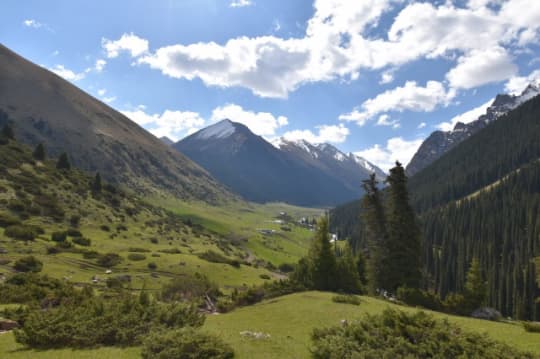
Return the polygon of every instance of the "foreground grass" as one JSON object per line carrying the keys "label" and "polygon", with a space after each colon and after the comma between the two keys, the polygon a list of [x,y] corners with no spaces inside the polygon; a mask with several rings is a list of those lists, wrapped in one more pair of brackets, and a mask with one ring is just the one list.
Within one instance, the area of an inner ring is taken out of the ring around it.
{"label": "foreground grass", "polygon": [[[413,313],[417,309],[396,305],[370,297],[360,297],[361,301],[359,306],[332,302],[333,293],[317,292],[304,292],[273,299],[248,307],[241,308],[229,313],[209,316],[202,330],[215,334],[234,347],[237,358],[309,358],[310,336],[312,328],[339,325],[341,319],[354,320],[367,313],[377,314],[389,307]],[[81,350],[66,349],[41,351],[28,350],[16,343],[12,333],[0,334],[0,358],[36,358],[40,359],[73,358],[126,359],[140,357],[140,348],[101,348]],[[526,333],[520,324],[490,322],[469,318],[450,316],[442,313],[432,312],[437,319],[445,318],[467,330],[487,334],[492,338],[508,344],[518,349],[535,353],[540,356],[540,334]],[[265,339],[254,339],[239,335],[242,331],[262,332],[271,336]]]}
{"label": "foreground grass", "polygon": [[[278,298],[249,307],[242,308],[227,314],[209,316],[203,329],[218,335],[233,346],[238,358],[309,358],[310,335],[314,327],[339,325],[341,319],[353,320],[360,317],[365,313],[376,314],[381,312],[388,307],[396,308],[409,312],[416,311],[417,309],[394,305],[380,300],[368,297],[361,297],[362,303],[358,306],[335,303],[331,300],[334,294],[319,292],[304,292]],[[506,343],[518,349],[540,354],[540,334],[526,333],[520,324],[499,323],[447,315],[440,313],[432,312],[439,319],[445,318],[467,330],[488,334],[492,338]],[[240,332],[247,331],[270,333],[270,338],[257,340],[241,336]]]}
{"label": "foreground grass", "polygon": [[91,349],[71,350],[73,349],[41,350],[29,350],[15,342],[12,332],[0,334],[0,358],[21,359],[29,359],[33,358],[46,359],[70,359],[74,358],[83,359],[129,359],[140,358],[140,348],[120,348],[112,347]]}

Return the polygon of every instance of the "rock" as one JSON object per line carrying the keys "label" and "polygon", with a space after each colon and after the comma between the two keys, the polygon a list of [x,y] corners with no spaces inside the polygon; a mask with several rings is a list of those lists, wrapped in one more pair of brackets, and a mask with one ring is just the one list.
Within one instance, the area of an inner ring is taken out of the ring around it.
{"label": "rock", "polygon": [[14,329],[19,328],[19,324],[15,321],[7,319],[1,319],[0,317],[0,331],[8,331]]}
{"label": "rock", "polygon": [[500,312],[493,308],[486,307],[482,307],[475,310],[471,315],[471,317],[479,319],[489,320],[496,321],[501,320],[502,316]]}

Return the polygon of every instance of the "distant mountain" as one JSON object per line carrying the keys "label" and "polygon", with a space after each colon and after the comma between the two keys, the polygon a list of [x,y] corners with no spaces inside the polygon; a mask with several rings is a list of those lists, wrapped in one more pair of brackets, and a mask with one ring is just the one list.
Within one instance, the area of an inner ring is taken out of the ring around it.
{"label": "distant mountain", "polygon": [[485,127],[490,123],[528,100],[540,94],[540,81],[534,81],[518,96],[514,96],[506,94],[501,94],[497,95],[494,101],[484,114],[474,121],[466,124],[460,122],[456,124],[452,131],[434,131],[422,144],[407,166],[407,175],[412,176],[426,167],[461,142],[472,135]]}
{"label": "distant mountain", "polygon": [[123,115],[54,74],[24,59],[0,44],[0,126],[9,121],[13,122],[16,138],[31,145],[44,143],[50,156],[56,156],[63,151],[67,152],[73,164],[79,168],[91,172],[99,171],[105,179],[142,191],[165,190],[173,193],[179,197],[215,201],[232,195],[203,169],[181,154],[164,144],[157,138]]}
{"label": "distant mountain", "polygon": [[361,181],[368,176],[369,170],[363,167],[363,163],[373,166],[361,158],[344,155],[331,145],[312,145],[304,141],[298,142],[279,141],[271,144],[261,137],[254,134],[244,125],[226,119],[189,136],[172,146],[206,169],[216,178],[247,199],[258,202],[281,201],[299,205],[312,206],[324,206],[337,204],[359,197],[361,193]]}
{"label": "distant mountain", "polygon": [[167,136],[163,136],[159,138],[165,145],[170,146],[174,144],[174,141],[167,137]]}

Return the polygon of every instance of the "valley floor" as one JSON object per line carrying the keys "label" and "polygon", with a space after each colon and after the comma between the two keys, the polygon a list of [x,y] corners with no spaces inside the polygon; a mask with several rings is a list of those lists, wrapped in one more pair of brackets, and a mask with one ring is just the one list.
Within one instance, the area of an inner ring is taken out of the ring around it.
{"label": "valley floor", "polygon": [[[262,302],[252,306],[241,308],[229,313],[208,316],[203,330],[216,334],[233,346],[237,358],[309,358],[310,336],[312,328],[339,325],[341,319],[353,320],[367,313],[376,314],[389,307],[411,312],[418,309],[396,305],[374,298],[362,296],[360,306],[332,302],[333,293],[311,291],[289,295]],[[540,334],[525,332],[520,323],[501,323],[454,316],[433,312],[434,316],[440,319],[446,318],[467,330],[488,334],[492,338],[506,343],[518,349],[532,352],[540,356]],[[106,359],[111,358],[118,359],[139,358],[139,348],[101,348],[89,350],[55,350],[39,351],[22,349],[15,341],[12,333],[0,334],[0,357],[18,359],[34,358],[41,359],[93,358]],[[245,331],[268,333],[269,338],[255,339],[240,335]]]}

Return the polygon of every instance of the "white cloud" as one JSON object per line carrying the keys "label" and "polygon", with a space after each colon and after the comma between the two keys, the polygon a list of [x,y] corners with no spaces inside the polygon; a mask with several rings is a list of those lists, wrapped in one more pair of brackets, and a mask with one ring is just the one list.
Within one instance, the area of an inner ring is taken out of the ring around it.
{"label": "white cloud", "polygon": [[94,68],[96,72],[101,72],[104,68],[107,62],[106,61],[106,60],[101,59],[97,59]]}
{"label": "white cloud", "polygon": [[447,105],[456,94],[452,91],[447,91],[442,83],[435,81],[428,81],[425,87],[419,86],[413,81],[407,81],[404,86],[385,91],[374,98],[369,99],[362,104],[359,109],[356,109],[349,113],[340,115],[338,119],[346,121],[354,121],[361,127],[369,120],[379,114],[394,111],[400,112],[404,111],[427,112],[431,112],[438,106],[443,105]]}
{"label": "white cloud", "polygon": [[[509,0],[501,4],[497,1],[471,0],[466,6],[456,5],[454,1],[424,2],[393,0],[314,0],[314,16],[308,20],[304,37],[279,38],[275,36],[237,37],[223,43],[205,42],[165,46],[148,53],[148,42],[132,34],[124,34],[119,41],[104,40],[104,46],[111,57],[117,56],[119,51],[134,48],[127,45],[115,45],[128,37],[136,39],[139,45],[136,51],[129,50],[139,64],[146,64],[167,76],[191,80],[199,77],[207,86],[231,87],[237,86],[249,89],[256,95],[264,97],[284,98],[298,87],[308,83],[330,81],[335,79],[354,80],[365,70],[378,70],[389,67],[395,69],[400,66],[422,58],[434,59],[443,58],[455,63],[456,67],[447,76],[455,88],[470,88],[484,83],[504,80],[516,72],[508,50],[525,46],[536,40],[540,27],[540,1],[520,0]],[[373,28],[379,25],[379,18],[395,9],[397,14],[387,27],[374,33]],[[493,63],[484,62],[486,55],[495,50]],[[391,80],[391,73],[382,74],[381,82],[386,83]]]}
{"label": "white cloud", "polygon": [[405,140],[401,137],[395,137],[389,139],[384,147],[377,144],[367,149],[355,152],[358,155],[375,164],[386,172],[395,165],[395,161],[401,162],[405,167],[412,158],[422,143],[423,139],[418,139],[409,141]]}
{"label": "white cloud", "polygon": [[27,19],[23,21],[23,25],[28,27],[37,28],[35,29],[40,28],[44,26],[45,25],[33,19]]}
{"label": "white cloud", "polygon": [[142,55],[148,51],[149,44],[147,40],[139,37],[130,32],[130,34],[124,33],[121,38],[115,41],[110,40],[102,37],[102,46],[105,51],[108,58],[115,58],[122,52],[129,52],[132,57],[136,57]]}
{"label": "white cloud", "polygon": [[49,69],[48,67],[48,69],[56,74],[61,77],[69,81],[74,82],[78,81],[85,78],[85,72],[77,73],[73,71],[68,69],[63,65],[57,65]]}
{"label": "white cloud", "polygon": [[424,122],[421,122],[417,127],[417,129],[421,129],[427,126],[428,125]]}
{"label": "white cloud", "polygon": [[105,89],[98,89],[97,93],[98,93],[99,96],[104,96],[106,94],[107,90]]}
{"label": "white cloud", "polygon": [[387,114],[382,114],[384,115],[380,115],[377,121],[376,125],[379,126],[390,126],[395,129],[400,128],[400,125],[399,120],[395,119],[394,120],[390,120],[390,116]]}
{"label": "white cloud", "polygon": [[480,86],[489,83],[502,81],[514,76],[517,71],[517,66],[513,64],[512,59],[505,49],[498,47],[485,50],[473,50],[469,53],[459,58],[457,66],[450,70],[446,76],[451,86],[455,88],[461,88],[468,89]]}
{"label": "white cloud", "polygon": [[115,96],[111,96],[109,97],[103,97],[102,100],[106,103],[111,103],[115,101],[116,99],[116,97]]}
{"label": "white cloud", "polygon": [[386,84],[390,83],[394,81],[394,74],[393,70],[386,70],[388,71],[384,71],[381,75],[381,79],[379,83],[380,84]]}
{"label": "white cloud", "polygon": [[234,8],[250,6],[253,5],[252,1],[248,0],[233,0],[229,5],[229,6]]}
{"label": "white cloud", "polygon": [[186,111],[165,110],[162,114],[149,114],[145,112],[143,108],[140,107],[133,111],[120,111],[126,116],[138,124],[144,127],[157,137],[166,136],[175,141],[176,141],[186,135],[194,132],[201,128],[205,122],[203,118],[196,112]]}
{"label": "white cloud", "polygon": [[218,107],[213,110],[211,115],[210,122],[217,122],[225,119],[229,119],[234,122],[242,123],[250,129],[254,133],[261,136],[273,136],[278,128],[288,125],[288,119],[284,116],[275,116],[268,112],[257,112],[245,110],[240,106],[235,104],[226,104],[228,105]]}
{"label": "white cloud", "polygon": [[351,131],[342,124],[337,125],[324,125],[316,126],[317,134],[314,133],[310,130],[295,130],[286,132],[283,136],[285,139],[293,141],[302,139],[314,144],[319,143],[344,143],[347,137]]}
{"label": "white cloud", "polygon": [[478,119],[481,115],[485,114],[488,107],[493,103],[493,99],[491,99],[485,103],[462,114],[458,115],[454,117],[449,121],[440,123],[436,126],[439,130],[446,131],[451,131],[455,126],[459,122],[467,124]]}
{"label": "white cloud", "polygon": [[521,94],[524,89],[533,81],[540,82],[540,70],[535,70],[526,76],[515,76],[509,79],[505,86],[505,91],[510,94],[517,95]]}

